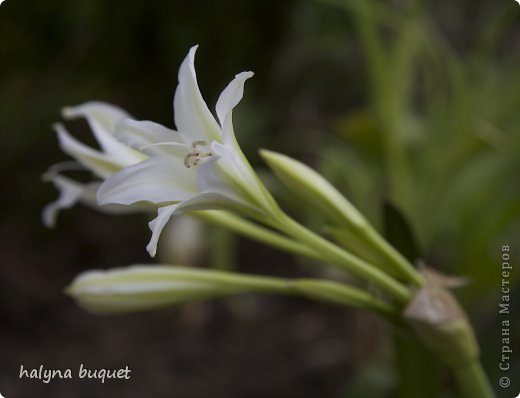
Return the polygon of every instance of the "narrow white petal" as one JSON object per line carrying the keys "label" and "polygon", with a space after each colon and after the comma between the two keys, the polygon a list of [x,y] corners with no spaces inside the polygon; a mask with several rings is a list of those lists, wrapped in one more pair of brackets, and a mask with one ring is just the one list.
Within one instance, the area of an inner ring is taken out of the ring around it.
{"label": "narrow white petal", "polygon": [[184,166],[183,160],[164,156],[156,156],[139,163],[125,168],[107,179],[98,190],[97,194],[98,204],[103,205],[113,203],[128,205],[142,201],[146,201],[154,203],[175,202],[187,199],[197,193],[196,186],[196,173]]}
{"label": "narrow white petal", "polygon": [[223,142],[226,147],[232,148],[236,153],[241,152],[241,149],[237,141],[234,131],[234,127],[232,121],[232,111],[229,111],[226,116],[222,123],[222,130]]}
{"label": "narrow white petal", "polygon": [[179,157],[183,157],[190,151],[183,142],[178,132],[167,128],[157,123],[149,121],[138,121],[131,119],[122,119],[117,123],[115,137],[120,141],[132,148],[151,156],[163,154],[168,155],[168,154]]}
{"label": "narrow white petal", "polygon": [[[236,144],[231,144],[227,143],[224,145],[217,142],[212,142],[211,149],[216,160],[212,171],[208,171],[208,175],[215,174],[222,179],[223,178],[228,181],[227,195],[232,197],[236,201],[240,200],[240,202],[250,207],[269,205],[265,200],[265,194],[262,189],[250,166],[233,137],[231,137]],[[206,176],[207,182],[202,179],[197,180],[201,191],[204,183],[209,185],[203,189],[206,191],[213,190],[218,191],[222,191],[222,187],[219,188],[218,181],[216,178],[211,179]],[[228,114],[225,124],[228,124],[231,118],[231,114]],[[231,196],[231,192],[235,192],[235,196]]]}
{"label": "narrow white petal", "polygon": [[235,202],[234,199],[224,195],[223,193],[215,192],[205,192],[197,195],[188,200],[184,201],[180,203],[177,209],[177,213],[188,211],[206,210],[213,209],[237,210],[237,208],[244,207],[241,202]]}
{"label": "narrow white petal", "polygon": [[151,238],[146,248],[148,252],[151,257],[155,257],[156,254],[158,241],[162,231],[169,220],[177,208],[178,204],[168,206],[159,208],[157,217],[149,223],[149,227],[152,232]]}
{"label": "narrow white petal", "polygon": [[178,77],[179,81],[174,98],[174,116],[177,129],[181,134],[185,143],[189,145],[194,141],[201,140],[206,141],[221,140],[220,128],[218,124],[208,108],[201,94],[198,85],[194,65],[194,61],[197,45],[190,49],[189,53],[181,65]]}
{"label": "narrow white petal", "polygon": [[232,119],[232,114],[229,112],[224,122],[224,126],[223,130],[224,138],[224,145],[214,141],[211,147],[213,153],[221,159],[222,168],[224,167],[234,171],[244,182],[252,186],[256,185],[255,179],[252,173],[253,173],[249,164],[235,138],[233,130]]}
{"label": "narrow white petal", "polygon": [[55,226],[57,217],[60,210],[70,208],[80,201],[85,191],[85,187],[84,185],[58,174],[54,174],[43,178],[50,180],[59,191],[59,196],[57,200],[47,205],[42,212],[42,218],[43,222],[48,228],[52,228]]}
{"label": "narrow white petal", "polygon": [[96,181],[85,184],[85,190],[81,198],[81,203],[95,209],[100,212],[115,215],[127,214],[131,213],[144,212],[148,213],[154,210],[155,206],[143,202],[130,206],[118,204],[112,204],[100,206],[97,201],[97,192],[103,181]]}
{"label": "narrow white petal", "polygon": [[233,198],[225,196],[223,193],[211,192],[197,194],[189,199],[185,200],[180,203],[159,208],[157,217],[148,224],[152,232],[151,240],[147,246],[147,250],[152,258],[156,255],[157,246],[160,235],[168,221],[174,214],[180,214],[185,211],[189,211],[213,209],[235,209],[248,206],[239,202],[235,202]]}
{"label": "narrow white petal", "polygon": [[246,203],[239,189],[237,189],[236,172],[233,170],[224,170],[222,167],[222,161],[226,160],[214,156],[199,167],[198,173],[197,184],[198,188],[201,193],[214,193],[226,198],[230,201],[238,203]]}
{"label": "narrow white petal", "polygon": [[[210,146],[213,152],[219,160],[220,167],[228,171],[232,174],[236,176],[236,180],[250,192],[258,191],[258,183],[253,175],[249,165],[246,163],[247,161],[241,152],[239,146],[225,145],[215,142]],[[229,114],[227,120],[231,119]]]}
{"label": "narrow white petal", "polygon": [[179,213],[185,210],[196,210],[212,208],[216,201],[221,198],[211,195],[211,197],[204,195],[195,195],[195,196],[180,203],[159,208],[157,217],[149,223],[149,227],[152,232],[151,238],[146,248],[151,257],[155,257],[159,238],[165,226],[169,220],[174,214],[175,212]]}
{"label": "narrow white petal", "polygon": [[73,119],[81,117],[86,118],[97,140],[104,152],[126,165],[132,164],[143,159],[137,152],[118,141],[114,136],[116,125],[119,120],[132,117],[127,112],[113,105],[102,102],[93,101],[74,107],[67,107],[62,110],[63,116],[68,119]]}
{"label": "narrow white petal", "polygon": [[218,118],[222,127],[224,126],[224,122],[229,113],[232,112],[233,108],[239,103],[243,96],[244,86],[245,81],[253,76],[255,74],[252,72],[243,72],[236,75],[235,77],[222,92],[217,102],[216,106],[216,110]]}
{"label": "narrow white petal", "polygon": [[70,164],[63,163],[52,166],[42,177],[45,182],[52,182],[59,192],[59,197],[55,202],[51,203],[45,207],[42,213],[42,219],[44,224],[49,228],[54,228],[60,210],[70,208],[79,203],[83,204],[102,212],[112,214],[125,214],[137,212],[148,212],[154,209],[149,205],[141,204],[132,206],[128,206],[115,204],[113,205],[99,206],[96,199],[96,193],[102,182],[100,181],[94,181],[86,183],[81,183],[60,174],[60,171],[71,170]]}
{"label": "narrow white petal", "polygon": [[54,127],[57,133],[61,149],[66,153],[75,159],[81,164],[89,169],[101,178],[105,178],[124,167],[124,164],[118,162],[107,155],[88,146],[80,142],[70,135],[63,125],[57,123]]}

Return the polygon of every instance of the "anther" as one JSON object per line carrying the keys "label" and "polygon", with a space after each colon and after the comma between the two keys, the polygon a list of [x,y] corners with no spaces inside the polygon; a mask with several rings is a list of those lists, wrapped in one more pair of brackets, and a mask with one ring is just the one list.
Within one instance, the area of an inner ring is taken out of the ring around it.
{"label": "anther", "polygon": [[207,146],[207,142],[200,140],[198,141],[194,141],[191,146],[193,149],[193,151],[187,154],[184,159],[184,163],[185,167],[189,168],[192,166],[197,166],[200,162],[202,158],[212,157],[212,152],[202,152],[195,149],[199,146]]}
{"label": "anther", "polygon": [[202,140],[200,140],[192,142],[192,148],[195,149],[196,149],[197,146],[207,146],[207,142]]}

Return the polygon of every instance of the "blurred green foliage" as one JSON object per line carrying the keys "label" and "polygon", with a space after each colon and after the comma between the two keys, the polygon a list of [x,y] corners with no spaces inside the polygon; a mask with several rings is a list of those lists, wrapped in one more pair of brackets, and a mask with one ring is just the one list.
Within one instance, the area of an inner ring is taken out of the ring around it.
{"label": "blurred green foliage", "polygon": [[[498,267],[501,245],[518,241],[520,234],[520,187],[516,182],[520,164],[520,111],[520,75],[517,67],[520,62],[520,52],[508,50],[519,46],[515,24],[519,17],[511,15],[509,3],[490,9],[482,28],[465,38],[468,42],[458,48],[456,43],[449,43],[442,31],[445,26],[426,3],[406,2],[398,10],[380,2],[323,1],[345,9],[353,19],[367,60],[370,89],[367,106],[338,117],[335,129],[340,145],[336,142],[328,147],[322,161],[324,170],[335,170],[338,180],[352,196],[354,202],[364,207],[375,222],[380,224],[382,199],[388,199],[404,213],[416,234],[423,251],[423,258],[431,265],[447,272],[471,275],[472,285],[462,291],[467,301],[486,297],[485,292],[497,295]],[[342,146],[349,146],[346,156]]]}

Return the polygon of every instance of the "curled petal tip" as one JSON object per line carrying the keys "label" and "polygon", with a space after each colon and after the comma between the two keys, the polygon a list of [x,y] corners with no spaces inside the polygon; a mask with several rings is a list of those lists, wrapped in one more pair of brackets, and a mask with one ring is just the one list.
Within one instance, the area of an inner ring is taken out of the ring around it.
{"label": "curled petal tip", "polygon": [[71,117],[72,109],[72,107],[68,106],[61,108],[61,113],[64,118],[68,118]]}
{"label": "curled petal tip", "polygon": [[241,78],[242,77],[246,79],[248,79],[254,76],[254,72],[250,71],[245,71],[240,73],[234,76],[237,78]]}
{"label": "curled petal tip", "polygon": [[53,123],[50,127],[58,133],[62,130],[64,129],[64,127],[62,123]]}
{"label": "curled petal tip", "polygon": [[188,57],[190,64],[193,64],[196,53],[199,46],[197,43],[196,45],[192,46],[189,51],[188,56]]}
{"label": "curled petal tip", "polygon": [[157,247],[153,245],[149,244],[146,247],[146,249],[148,253],[151,258],[155,258],[157,249]]}
{"label": "curled petal tip", "polygon": [[155,258],[156,254],[156,250],[152,248],[149,248],[147,245],[146,249],[148,253],[151,258]]}

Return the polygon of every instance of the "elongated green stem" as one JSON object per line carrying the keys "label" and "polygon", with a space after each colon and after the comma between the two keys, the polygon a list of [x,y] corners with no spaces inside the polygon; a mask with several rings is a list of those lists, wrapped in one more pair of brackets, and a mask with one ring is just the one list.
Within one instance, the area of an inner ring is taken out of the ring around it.
{"label": "elongated green stem", "polygon": [[410,296],[408,289],[383,272],[374,267],[370,264],[347,252],[299,224],[285,215],[281,216],[274,225],[280,230],[294,237],[294,240],[224,211],[209,210],[192,212],[194,216],[212,223],[223,226],[243,235],[254,239],[271,246],[302,256],[329,261],[333,264],[346,268],[367,280],[379,285],[399,301],[406,302]]}
{"label": "elongated green stem", "polygon": [[283,294],[291,294],[292,292],[288,287],[288,282],[284,279],[273,277],[254,275],[248,275],[230,272],[205,270],[197,270],[189,275],[190,280],[194,280],[217,284],[222,287],[231,287],[256,291]]}
{"label": "elongated green stem", "polygon": [[301,242],[306,244],[320,254],[324,260],[328,261],[332,265],[338,266],[351,272],[369,282],[373,282],[399,302],[402,304],[408,302],[411,297],[411,293],[409,289],[388,275],[371,264],[351,254],[306,228],[285,214],[281,214],[276,223],[277,228]]}
{"label": "elongated green stem", "polygon": [[405,331],[406,327],[401,324],[402,330],[396,327],[396,331],[393,335],[395,363],[399,377],[400,382],[397,386],[393,396],[396,398],[438,398],[442,396],[443,382],[441,376],[443,368],[438,359],[432,351],[428,349],[419,341]]}
{"label": "elongated green stem", "polygon": [[[194,216],[217,225],[223,226],[243,235],[254,239],[271,246],[299,255],[311,258],[329,261],[333,264],[339,265],[363,276],[368,280],[378,284],[400,301],[405,302],[409,296],[408,290],[390,277],[369,264],[345,251],[302,226],[286,216],[281,217],[289,219],[289,223],[282,222],[282,227],[276,223],[279,229],[294,236],[296,241],[282,235],[224,211],[209,210],[192,212]],[[381,302],[380,311],[386,304]],[[314,241],[313,245],[308,244],[308,240]],[[298,240],[303,236],[307,237],[301,240],[302,244]],[[327,254],[323,255],[324,247]]]}
{"label": "elongated green stem", "polygon": [[370,227],[357,230],[358,236],[371,245],[375,251],[381,255],[393,268],[398,270],[408,277],[413,283],[419,286],[424,285],[424,279],[418,271],[391,245],[374,229],[370,225]]}
{"label": "elongated green stem", "polygon": [[483,369],[479,360],[476,359],[463,366],[455,367],[454,366],[453,371],[460,393],[461,398],[494,398],[495,394]]}
{"label": "elongated green stem", "polygon": [[320,259],[320,256],[311,248],[278,233],[225,211],[215,210],[206,210],[189,213],[196,217],[216,225],[222,226],[232,231],[271,246],[294,254],[316,259]]}
{"label": "elongated green stem", "polygon": [[290,287],[295,289],[303,295],[316,300],[343,305],[354,305],[361,308],[373,310],[381,314],[394,319],[399,313],[397,308],[390,304],[382,301],[373,295],[362,290],[336,282],[314,279],[297,279],[290,282]]}
{"label": "elongated green stem", "polygon": [[315,300],[331,302],[342,305],[353,306],[361,308],[373,310],[382,314],[390,316],[394,316],[398,310],[391,305],[382,301],[373,295],[363,290],[336,282],[317,279],[284,279],[273,277],[259,276],[217,271],[206,271],[196,278],[200,280],[215,282],[223,286],[242,288],[254,291],[303,296]]}

